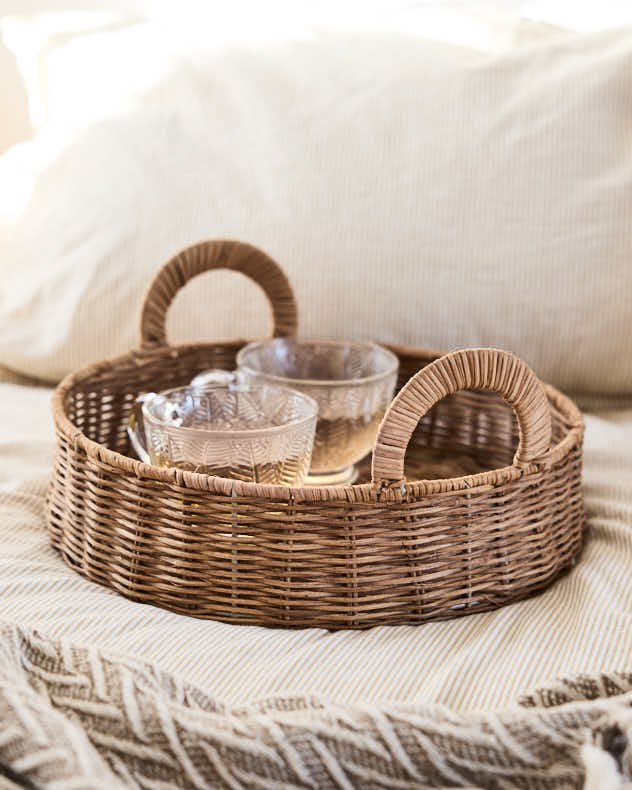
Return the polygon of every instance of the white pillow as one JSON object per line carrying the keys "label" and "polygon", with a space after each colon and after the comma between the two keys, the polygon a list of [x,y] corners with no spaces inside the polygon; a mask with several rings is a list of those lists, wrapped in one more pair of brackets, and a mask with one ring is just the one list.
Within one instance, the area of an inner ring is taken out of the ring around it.
{"label": "white pillow", "polygon": [[[134,100],[109,107],[65,146],[57,146],[54,128],[24,146],[10,162],[15,185],[33,175],[31,200],[0,223],[0,364],[48,379],[58,379],[74,367],[136,346],[140,297],[157,266],[185,245],[207,238],[237,238],[261,246],[284,266],[297,294],[302,335],[376,339],[441,348],[491,345],[515,350],[543,377],[571,391],[632,392],[631,304],[632,284],[632,162],[629,143],[632,94],[632,35],[630,29],[564,39],[499,57],[426,41],[416,35],[323,33],[287,42],[223,47],[164,58],[158,82],[134,87]],[[233,275],[211,274],[190,285],[169,316],[170,337],[175,340],[262,335],[267,329],[263,298]],[[120,53],[136,44],[128,37],[112,44]]]}
{"label": "white pillow", "polygon": [[14,144],[30,137],[32,131],[29,116],[27,91],[14,54],[6,47],[0,34],[0,155]]}

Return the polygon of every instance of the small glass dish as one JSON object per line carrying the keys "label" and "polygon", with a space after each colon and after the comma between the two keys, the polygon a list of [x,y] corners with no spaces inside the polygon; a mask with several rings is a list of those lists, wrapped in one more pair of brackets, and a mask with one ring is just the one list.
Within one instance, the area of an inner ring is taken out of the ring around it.
{"label": "small glass dish", "polygon": [[131,415],[127,434],[141,461],[164,467],[177,467],[189,471],[273,485],[302,485],[309,469],[316,423],[317,405],[311,398],[297,391],[264,382],[248,383],[227,380],[218,384],[216,380],[206,385],[192,385],[157,393],[149,393],[138,397]]}
{"label": "small glass dish", "polygon": [[306,485],[350,484],[357,478],[355,464],[368,454],[373,446],[379,425],[391,401],[396,383],[399,362],[394,353],[374,343],[303,340],[292,338],[276,338],[247,344],[237,355],[239,374],[254,383],[291,387],[314,399],[318,405],[318,419],[310,469]]}

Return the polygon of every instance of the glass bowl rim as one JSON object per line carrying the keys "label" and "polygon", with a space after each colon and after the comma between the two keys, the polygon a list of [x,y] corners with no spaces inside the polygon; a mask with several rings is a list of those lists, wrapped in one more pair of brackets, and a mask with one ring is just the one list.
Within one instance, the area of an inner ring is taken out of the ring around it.
{"label": "glass bowl rim", "polygon": [[[272,382],[278,382],[279,386],[293,388],[293,385],[315,387],[358,387],[377,382],[397,374],[400,365],[398,356],[385,347],[372,341],[342,341],[336,340],[284,337],[274,337],[250,342],[239,351],[236,357],[237,369]],[[286,341],[290,341],[298,345],[323,345],[337,347],[345,346],[368,349],[376,349],[390,361],[390,366],[386,371],[362,377],[345,379],[321,379],[293,378],[257,371],[242,362],[247,353],[264,346]]]}
{"label": "glass bowl rim", "polygon": [[294,389],[273,384],[212,384],[204,386],[196,386],[186,385],[163,390],[153,395],[166,396],[175,392],[190,390],[201,391],[218,390],[232,390],[236,392],[255,392],[264,388],[276,390],[280,392],[288,392],[302,401],[310,408],[310,413],[306,415],[292,419],[280,425],[257,428],[235,429],[236,430],[198,428],[190,426],[176,426],[165,422],[149,412],[148,401],[144,401],[141,408],[144,419],[163,430],[170,431],[184,432],[190,434],[199,434],[215,438],[247,438],[282,432],[307,424],[312,420],[316,421],[318,414],[318,404],[314,399],[304,393]]}

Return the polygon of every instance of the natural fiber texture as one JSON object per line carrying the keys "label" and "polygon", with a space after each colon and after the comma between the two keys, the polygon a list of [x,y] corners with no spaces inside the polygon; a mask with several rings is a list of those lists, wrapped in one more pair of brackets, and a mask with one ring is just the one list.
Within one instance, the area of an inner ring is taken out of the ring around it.
{"label": "natural fiber texture", "polygon": [[172,301],[180,289],[196,275],[216,269],[226,269],[244,274],[259,284],[269,299],[273,316],[273,336],[286,336],[295,334],[298,322],[297,307],[291,287],[283,270],[262,251],[244,242],[230,241],[216,241],[211,243],[203,242],[187,248],[175,256],[164,265],[150,285],[144,297],[141,318],[141,348],[147,349],[166,345],[165,317]]}
{"label": "natural fiber texture", "polygon": [[148,663],[44,636],[7,625],[0,625],[0,771],[18,786],[57,788],[210,788],[309,788],[347,790],[354,788],[519,788],[523,790],[604,789],[605,785],[589,784],[592,765],[606,764],[617,783],[607,787],[619,788],[632,771],[631,676],[627,672],[600,678],[605,696],[592,701],[579,701],[559,707],[510,710],[484,714],[459,714],[440,707],[397,704],[343,706],[315,698],[275,698],[239,709],[227,707],[202,690]]}
{"label": "natural fiber texture", "polygon": [[519,442],[513,461],[515,467],[525,467],[545,456],[551,445],[551,417],[546,395],[535,374],[515,355],[490,349],[471,349],[447,355],[427,365],[422,375],[416,375],[403,388],[391,406],[380,427],[376,440],[372,466],[372,477],[378,484],[386,481],[405,482],[404,461],[409,442],[419,422],[433,406],[446,396],[465,389],[482,388],[500,394],[514,409],[518,418]]}
{"label": "natural fiber texture", "polygon": [[[549,386],[543,389],[531,371],[513,355],[487,348],[457,352],[431,365],[436,353],[394,348],[400,357],[402,382],[415,373],[386,416],[378,439],[373,481],[346,487],[294,488],[261,485],[145,465],[132,458],[125,430],[131,405],[137,393],[179,385],[206,367],[232,368],[240,342],[217,345],[157,346],[85,368],[64,380],[55,393],[54,410],[58,444],[54,476],[50,487],[48,520],[51,540],[71,566],[89,578],[133,598],[187,614],[246,624],[359,628],[388,623],[416,622],[492,609],[539,591],[571,566],[582,544],[584,513],[581,490],[582,417],[570,400]],[[519,429],[510,407],[483,386],[501,394],[515,407]],[[405,430],[389,431],[405,414]],[[401,481],[401,460],[405,455],[407,484]],[[151,293],[161,289],[159,274]],[[433,479],[437,467],[445,477]],[[206,260],[216,260],[211,249]]]}

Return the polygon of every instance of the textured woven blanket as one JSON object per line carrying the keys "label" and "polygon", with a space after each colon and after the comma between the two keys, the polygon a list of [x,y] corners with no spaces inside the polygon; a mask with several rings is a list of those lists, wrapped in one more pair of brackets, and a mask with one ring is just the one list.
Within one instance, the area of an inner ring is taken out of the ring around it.
{"label": "textured woven blanket", "polygon": [[632,761],[627,733],[632,736],[632,672],[564,681],[523,698],[520,706],[499,713],[457,714],[441,707],[398,704],[341,707],[318,699],[274,699],[237,709],[217,703],[207,693],[150,664],[56,640],[8,624],[0,626],[0,788],[41,787],[68,790],[112,788],[231,788],[432,788],[585,788],[607,790],[626,787]]}

